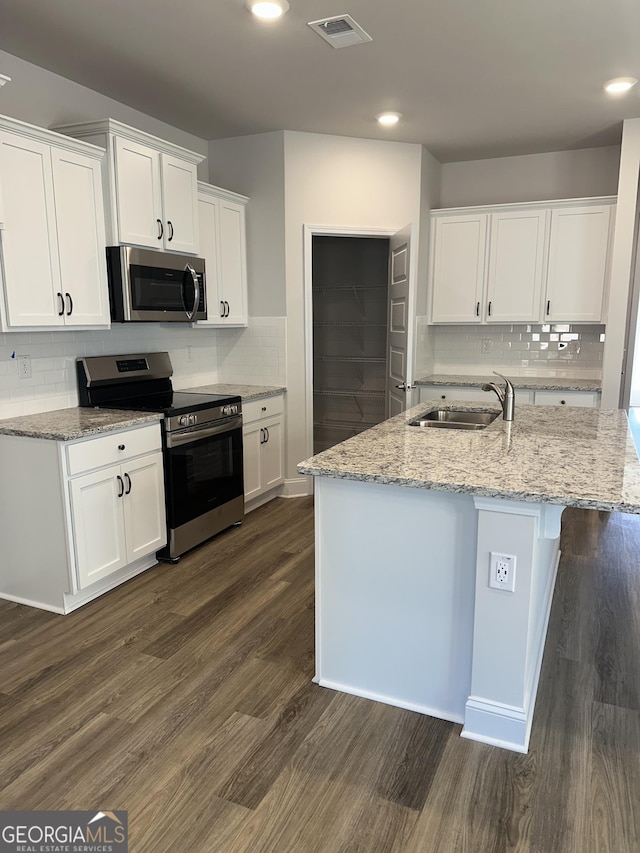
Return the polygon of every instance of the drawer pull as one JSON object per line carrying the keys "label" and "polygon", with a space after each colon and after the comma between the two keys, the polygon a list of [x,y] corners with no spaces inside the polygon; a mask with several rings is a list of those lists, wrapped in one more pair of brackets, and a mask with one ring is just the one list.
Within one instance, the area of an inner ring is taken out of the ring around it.
{"label": "drawer pull", "polygon": [[266,406],[262,406],[261,409],[264,413],[265,412],[267,411],[267,407]]}
{"label": "drawer pull", "polygon": [[441,399],[445,400],[446,399],[446,395],[442,394],[444,395],[441,395]]}
{"label": "drawer pull", "polygon": [[566,400],[563,399],[560,401],[561,405],[565,405],[566,404]]}
{"label": "drawer pull", "polygon": [[118,450],[122,451],[125,450],[125,445],[123,444],[119,444],[118,446]]}

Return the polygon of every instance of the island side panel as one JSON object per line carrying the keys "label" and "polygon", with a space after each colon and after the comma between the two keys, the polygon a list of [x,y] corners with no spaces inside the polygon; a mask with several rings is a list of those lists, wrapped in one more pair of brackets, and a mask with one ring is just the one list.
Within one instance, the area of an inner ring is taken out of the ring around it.
{"label": "island side panel", "polygon": [[466,701],[470,691],[476,554],[477,514],[471,496],[319,476],[315,478],[316,519],[316,679],[321,685],[456,722],[463,722]]}
{"label": "island side panel", "polygon": [[[559,556],[560,517],[564,507],[476,497],[475,502],[479,514],[472,681],[462,736],[520,752],[527,751]],[[513,591],[491,588],[490,583],[491,552],[515,557],[515,587]]]}

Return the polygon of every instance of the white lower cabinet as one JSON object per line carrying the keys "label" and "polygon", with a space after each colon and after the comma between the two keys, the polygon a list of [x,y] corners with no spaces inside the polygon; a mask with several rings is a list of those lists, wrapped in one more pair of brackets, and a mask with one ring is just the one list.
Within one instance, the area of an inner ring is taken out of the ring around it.
{"label": "white lower cabinet", "polygon": [[534,401],[535,405],[559,406],[563,405],[575,407],[588,407],[592,408],[599,407],[599,394],[595,392],[573,391],[536,391]]}
{"label": "white lower cabinet", "polygon": [[110,466],[70,480],[70,491],[78,586],[82,589],[143,557],[160,549],[166,541],[163,482],[162,453],[158,451],[117,466]]}
{"label": "white lower cabinet", "polygon": [[[492,392],[484,392],[481,387],[483,379],[479,378],[478,387],[440,386],[420,386],[419,394],[421,402],[442,401],[448,403],[453,401],[477,403],[482,403],[486,405],[493,405],[498,403],[496,395]],[[516,388],[516,404],[528,404],[532,402],[532,395],[530,391]],[[496,378],[497,383],[501,381]]]}
{"label": "white lower cabinet", "polygon": [[249,510],[275,496],[275,488],[284,483],[284,395],[277,395],[272,397],[251,401],[243,405],[244,497]]}
{"label": "white lower cabinet", "polygon": [[157,563],[155,555],[166,543],[163,465],[160,424],[146,424],[71,442],[4,435],[0,435],[0,467],[4,489],[0,489],[0,537],[3,543],[3,559],[0,563],[0,597],[60,613],[68,613]]}
{"label": "white lower cabinet", "polygon": [[[555,406],[563,405],[585,407],[599,407],[599,398],[598,392],[576,391],[535,390],[517,388],[517,378],[515,378],[516,408],[520,405],[529,404]],[[441,401],[445,403],[457,401],[463,402],[493,404],[498,403],[496,395],[492,392],[483,392],[480,378],[477,387],[445,386],[419,386],[420,402],[436,402]],[[497,383],[501,384],[500,380],[496,379]]]}

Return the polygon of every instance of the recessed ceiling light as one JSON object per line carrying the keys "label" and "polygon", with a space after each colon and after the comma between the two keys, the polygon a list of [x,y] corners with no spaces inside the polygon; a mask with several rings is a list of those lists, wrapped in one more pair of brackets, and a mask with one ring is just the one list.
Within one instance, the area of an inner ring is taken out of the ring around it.
{"label": "recessed ceiling light", "polygon": [[401,117],[401,114],[397,112],[385,112],[378,115],[377,119],[380,124],[384,126],[392,126],[398,123]]}
{"label": "recessed ceiling light", "polygon": [[633,77],[620,77],[607,81],[604,85],[604,90],[611,94],[621,94],[630,90],[633,86],[637,84],[638,80]]}
{"label": "recessed ceiling light", "polygon": [[254,15],[262,19],[272,20],[279,17],[289,9],[289,3],[285,0],[247,0],[247,6]]}

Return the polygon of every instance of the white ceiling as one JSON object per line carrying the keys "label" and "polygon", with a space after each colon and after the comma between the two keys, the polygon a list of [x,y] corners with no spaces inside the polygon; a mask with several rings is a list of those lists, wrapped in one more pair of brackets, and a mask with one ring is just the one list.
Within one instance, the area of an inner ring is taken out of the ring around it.
{"label": "white ceiling", "polygon": [[[0,27],[2,49],[200,137],[211,139],[285,129],[422,143],[442,162],[618,144],[622,119],[640,116],[640,84],[624,99],[604,95],[602,82],[616,76],[640,76],[640,2],[636,0],[305,0],[290,0],[290,12],[277,23],[259,23],[239,0],[1,0]],[[375,41],[335,51],[306,25],[307,21],[348,12]],[[403,122],[391,131],[379,128],[373,116],[387,108],[403,113]]]}

